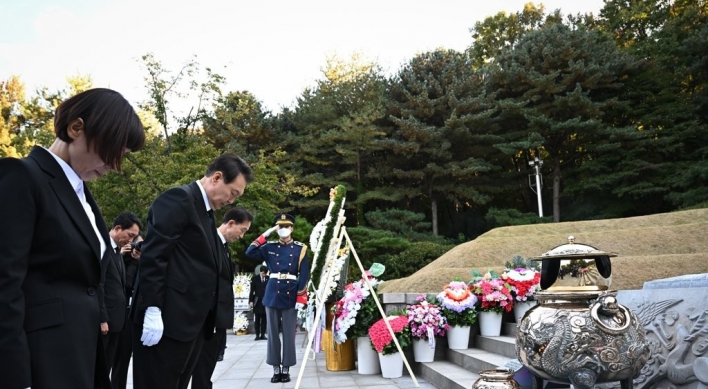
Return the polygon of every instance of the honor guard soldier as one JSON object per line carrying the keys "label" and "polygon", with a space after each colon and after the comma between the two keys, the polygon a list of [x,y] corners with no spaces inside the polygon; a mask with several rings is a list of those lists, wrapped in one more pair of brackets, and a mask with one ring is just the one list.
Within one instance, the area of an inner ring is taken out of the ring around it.
{"label": "honor guard soldier", "polygon": [[[306,287],[309,280],[310,271],[306,245],[293,240],[291,236],[295,219],[291,214],[278,214],[274,220],[274,226],[259,236],[246,250],[246,255],[254,260],[265,261],[270,273],[263,301],[266,310],[267,328],[267,354],[266,363],[273,366],[274,372],[271,383],[290,382],[289,367],[296,364],[295,339],[295,334],[297,322],[297,311],[302,308],[307,301]],[[274,230],[278,230],[279,240],[271,241],[265,240]],[[280,335],[282,329],[282,354]],[[282,319],[282,327],[278,327]]]}

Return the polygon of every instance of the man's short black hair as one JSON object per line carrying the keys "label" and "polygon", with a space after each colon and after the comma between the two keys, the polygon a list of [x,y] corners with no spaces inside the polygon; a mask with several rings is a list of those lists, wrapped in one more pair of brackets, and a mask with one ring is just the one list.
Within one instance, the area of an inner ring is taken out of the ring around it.
{"label": "man's short black hair", "polygon": [[130,229],[133,225],[137,224],[139,229],[142,230],[143,228],[140,220],[137,215],[131,212],[122,212],[115,218],[113,223],[113,227],[119,226],[123,229]]}
{"label": "man's short black hair", "polygon": [[233,154],[226,153],[216,158],[207,168],[205,174],[206,177],[210,177],[218,171],[222,172],[224,177],[224,181],[226,184],[233,182],[241,173],[248,184],[253,181],[253,172],[250,166],[241,158]]}
{"label": "man's short black hair", "polygon": [[234,220],[235,223],[239,224],[243,223],[247,221],[252,222],[254,218],[252,214],[243,207],[234,207],[225,213],[222,224],[227,224],[230,220]]}

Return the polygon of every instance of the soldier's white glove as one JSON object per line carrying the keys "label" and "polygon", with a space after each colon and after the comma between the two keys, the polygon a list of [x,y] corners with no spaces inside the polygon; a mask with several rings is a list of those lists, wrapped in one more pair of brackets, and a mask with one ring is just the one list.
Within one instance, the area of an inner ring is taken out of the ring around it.
{"label": "soldier's white glove", "polygon": [[266,239],[271,233],[278,229],[278,226],[274,226],[266,231],[257,238],[254,242],[257,246],[259,246],[265,244],[267,240]]}
{"label": "soldier's white glove", "polygon": [[278,226],[274,226],[266,231],[262,234],[264,237],[268,237],[271,233],[275,231],[279,228]]}
{"label": "soldier's white glove", "polygon": [[145,314],[143,328],[141,339],[142,344],[149,347],[158,343],[162,336],[164,328],[160,308],[156,307],[148,307]]}

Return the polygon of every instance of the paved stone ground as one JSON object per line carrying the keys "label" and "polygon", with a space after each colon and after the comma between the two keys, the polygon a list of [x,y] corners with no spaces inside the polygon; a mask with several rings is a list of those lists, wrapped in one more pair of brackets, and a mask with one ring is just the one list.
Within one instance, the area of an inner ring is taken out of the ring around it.
{"label": "paved stone ground", "polygon": [[[266,353],[266,341],[255,341],[253,334],[237,336],[230,333],[227,337],[227,346],[224,361],[218,362],[212,379],[214,383],[214,389],[277,389],[294,388],[297,380],[305,352],[305,348],[300,346],[305,342],[305,333],[298,333],[296,339],[298,364],[290,368],[290,372],[292,381],[288,383],[271,383],[272,367],[265,363]],[[398,389],[411,389],[416,387],[414,382],[405,369],[403,377],[394,379],[383,378],[380,374],[376,375],[359,375],[356,370],[348,371],[327,371],[325,356],[322,352],[317,354],[314,358],[307,361],[299,387],[305,389],[333,388]],[[427,382],[420,377],[416,377],[419,387],[423,389],[437,389],[433,385]],[[132,389],[132,364],[128,379],[128,389]]]}

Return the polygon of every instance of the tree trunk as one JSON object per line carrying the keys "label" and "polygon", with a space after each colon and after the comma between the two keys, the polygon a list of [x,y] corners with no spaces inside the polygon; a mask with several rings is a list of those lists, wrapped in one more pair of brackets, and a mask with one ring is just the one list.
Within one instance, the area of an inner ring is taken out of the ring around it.
{"label": "tree trunk", "polygon": [[[356,186],[357,200],[358,200],[361,195],[362,197],[363,185],[361,174],[361,156],[359,153],[357,157],[356,168]],[[363,217],[363,205],[361,201],[357,201],[355,206],[355,225],[358,226],[362,225],[361,220]]]}
{"label": "tree trunk", "polygon": [[438,205],[436,199],[433,198],[431,201],[431,214],[433,233],[434,236],[438,236]]}
{"label": "tree trunk", "polygon": [[556,160],[554,164],[553,177],[553,222],[560,222],[560,205],[559,201],[560,193],[560,188],[561,174],[560,161]]}

